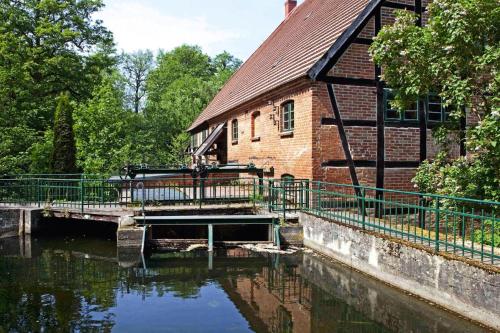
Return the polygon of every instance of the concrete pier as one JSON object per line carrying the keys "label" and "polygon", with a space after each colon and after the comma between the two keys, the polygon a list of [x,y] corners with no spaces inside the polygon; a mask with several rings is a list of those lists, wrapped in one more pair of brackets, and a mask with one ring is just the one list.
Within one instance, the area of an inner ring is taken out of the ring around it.
{"label": "concrete pier", "polygon": [[27,234],[31,234],[37,230],[40,226],[40,221],[43,214],[42,210],[37,208],[2,208],[0,211],[0,238],[4,238],[21,236]]}

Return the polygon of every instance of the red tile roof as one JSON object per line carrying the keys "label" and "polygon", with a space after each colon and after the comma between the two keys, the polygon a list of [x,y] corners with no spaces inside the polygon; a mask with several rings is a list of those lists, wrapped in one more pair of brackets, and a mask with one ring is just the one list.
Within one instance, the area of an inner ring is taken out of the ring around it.
{"label": "red tile roof", "polygon": [[347,29],[370,2],[370,0],[307,0],[295,9],[251,56],[226,84],[207,107],[193,123],[189,129],[194,129],[212,118],[220,115],[275,88],[299,78],[306,77],[309,69],[323,56],[342,33]]}

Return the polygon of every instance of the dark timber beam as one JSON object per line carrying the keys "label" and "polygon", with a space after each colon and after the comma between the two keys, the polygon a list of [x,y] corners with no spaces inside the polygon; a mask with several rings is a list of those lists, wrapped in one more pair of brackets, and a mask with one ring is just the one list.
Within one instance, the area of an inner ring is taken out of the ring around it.
{"label": "dark timber beam", "polygon": [[[423,101],[419,101],[419,108],[418,112],[420,129],[419,133],[420,135],[420,144],[419,157],[420,163],[427,159],[427,119],[428,109],[427,111],[428,104]],[[422,0],[415,0],[415,13],[417,16],[417,26],[422,27]]]}
{"label": "dark timber beam", "polygon": [[332,84],[341,85],[362,86],[371,87],[375,87],[378,85],[377,84],[376,80],[360,78],[356,78],[340,77],[325,76],[322,80],[324,82]]}
{"label": "dark timber beam", "polygon": [[384,7],[386,7],[396,9],[403,9],[411,11],[415,11],[415,6],[413,5],[398,3],[390,1],[384,1],[382,5]]}
{"label": "dark timber beam", "polygon": [[373,39],[367,38],[358,37],[354,39],[353,43],[358,44],[367,45],[371,45],[373,43]]}
{"label": "dark timber beam", "polygon": [[327,89],[334,115],[338,122],[337,126],[342,146],[346,159],[349,169],[351,180],[353,185],[356,186],[356,191],[358,196],[362,196],[359,189],[359,181],[357,177],[356,171],[352,156],[350,151],[348,142],[345,130],[342,121],[341,115],[338,106],[332,84],[327,84]]}
{"label": "dark timber beam", "polygon": [[466,156],[467,152],[466,147],[466,128],[467,124],[466,115],[466,109],[464,109],[463,114],[460,118],[460,129],[459,133],[460,141],[460,156]]}
{"label": "dark timber beam", "polygon": [[[393,169],[398,168],[416,168],[420,165],[420,161],[385,161],[384,164],[385,168],[389,168]],[[349,166],[348,160],[331,160],[322,163],[322,167],[345,167]],[[377,161],[365,160],[354,160],[353,162],[356,167],[371,168],[375,168],[377,165]]]}
{"label": "dark timber beam", "polygon": [[[384,86],[381,80],[381,67],[375,64],[375,80],[377,83],[377,107],[376,111],[377,137],[377,149],[376,154],[377,158],[376,163],[376,188],[380,189],[384,188],[385,166],[385,129],[384,116],[383,93]],[[378,35],[381,29],[382,25],[381,8],[377,8],[375,15],[375,35]],[[380,205],[376,205],[376,212],[375,210],[376,217],[382,217],[382,213]],[[379,200],[383,200],[383,191],[378,190],[375,197]]]}
{"label": "dark timber beam", "polygon": [[[420,121],[385,121],[385,128],[420,128]],[[344,127],[361,126],[359,127],[376,127],[377,125],[375,120],[350,119],[343,119]],[[333,118],[323,117],[321,120],[321,125],[337,125],[337,120]],[[430,122],[426,121],[427,129],[433,129],[436,127],[440,126],[441,122]]]}
{"label": "dark timber beam", "polygon": [[[352,127],[356,126],[365,127],[375,127],[376,125],[376,121],[370,120],[349,120],[345,119],[347,120],[342,120],[345,127]],[[338,120],[334,118],[322,118],[321,120],[321,124],[324,125],[336,125],[338,124]]]}

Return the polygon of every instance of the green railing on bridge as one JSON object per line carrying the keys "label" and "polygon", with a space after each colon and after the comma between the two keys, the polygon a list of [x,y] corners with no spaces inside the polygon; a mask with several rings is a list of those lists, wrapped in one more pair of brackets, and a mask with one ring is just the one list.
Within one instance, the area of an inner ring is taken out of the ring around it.
{"label": "green railing on bridge", "polygon": [[15,205],[46,207],[64,207],[81,210],[121,207],[146,207],[170,205],[191,205],[202,206],[218,204],[245,203],[280,213],[284,216],[296,212],[304,212],[433,248],[437,252],[446,252],[492,264],[500,264],[500,203],[403,191],[302,180],[286,180],[229,177],[200,179],[189,176],[172,178],[163,178],[139,180],[101,179],[96,176],[85,176],[63,178],[47,175],[40,177],[25,175],[0,179],[0,206]]}

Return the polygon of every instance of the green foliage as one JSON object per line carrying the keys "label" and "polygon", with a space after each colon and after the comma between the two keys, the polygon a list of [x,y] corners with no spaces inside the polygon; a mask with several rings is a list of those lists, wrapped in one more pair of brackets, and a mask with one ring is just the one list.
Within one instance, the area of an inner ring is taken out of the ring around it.
{"label": "green foliage", "polygon": [[69,93],[64,93],[59,97],[55,115],[53,134],[53,142],[51,160],[52,171],[55,173],[72,173],[76,172],[76,152],[75,141],[73,131],[73,107],[70,102]]}
{"label": "green foliage", "polygon": [[30,173],[37,174],[46,174],[52,172],[51,160],[46,157],[48,156],[52,156],[53,148],[54,137],[54,133],[52,129],[48,129],[44,134],[43,138],[36,142],[32,145],[29,152],[30,158],[31,163],[29,169]]}
{"label": "green foliage", "polygon": [[200,47],[183,45],[167,53],[160,53],[157,60],[157,67],[151,72],[147,82],[147,90],[148,98],[144,114],[148,144],[145,145],[147,152],[147,162],[151,164],[162,164],[181,165],[187,162],[184,152],[189,143],[189,136],[184,132],[187,128],[208,104],[230,76],[240,66],[241,62],[225,52],[212,59],[201,51]]}
{"label": "green foliage", "polygon": [[90,101],[81,105],[75,113],[75,127],[77,147],[78,166],[82,168],[85,173],[102,174],[114,174],[127,163],[141,163],[140,146],[134,139],[145,133],[140,133],[142,117],[125,109],[124,104],[124,79],[117,72],[105,76],[102,84],[95,89],[94,95]]}
{"label": "green foliage", "polygon": [[188,162],[185,153],[190,138],[185,130],[242,62],[225,52],[212,58],[202,52],[199,47],[183,45],[169,52],[159,52],[156,69],[151,51],[143,51],[119,57],[115,55],[112,34],[93,15],[103,7],[103,0],[60,1],[56,0],[27,0],[23,1],[0,1],[0,174],[29,172],[74,171],[74,149],[71,144],[70,115],[69,103],[60,107],[60,116],[55,116],[58,95],[68,92],[71,96],[71,105],[77,107],[73,116],[77,153],[77,166],[88,173],[114,173],[126,163],[181,164]]}
{"label": "green foliage", "polygon": [[500,247],[500,228],[497,223],[491,220],[486,220],[483,227],[478,230],[475,230],[473,236],[472,241],[479,243],[483,243],[489,245],[493,245],[496,247]]}
{"label": "green foliage", "polygon": [[[453,161],[446,155],[440,155],[435,162],[428,162],[423,164],[414,180],[420,191],[493,200],[500,200],[500,122],[499,89],[500,76],[498,66],[500,62],[500,7],[497,0],[435,0],[428,6],[429,20],[426,26],[420,27],[415,25],[416,16],[412,13],[400,10],[394,25],[384,27],[370,48],[374,61],[383,67],[383,79],[396,91],[394,106],[402,110],[418,98],[437,91],[451,112],[451,117],[456,123],[464,114],[464,106],[474,118],[480,119],[476,125],[470,125],[466,133],[468,153],[467,158],[460,158]],[[435,130],[434,136],[440,142],[459,136],[451,134],[458,127],[452,123]]]}
{"label": "green foliage", "polygon": [[[29,0],[25,1],[0,1],[0,141],[0,173],[7,173],[28,171],[31,166],[30,157],[40,161],[44,156],[32,156],[39,150],[38,142],[43,139],[46,131],[52,128],[57,97],[63,92],[70,91],[73,99],[79,102],[87,99],[91,94],[94,84],[99,82],[102,69],[109,67],[114,61],[110,54],[112,50],[112,34],[91,16],[103,6],[101,0],[69,1],[40,0]],[[50,154],[45,159],[50,160]]]}
{"label": "green foliage", "polygon": [[127,84],[126,95],[125,95],[127,107],[133,110],[137,113],[143,109],[144,104],[144,100],[146,96],[146,80],[149,73],[153,67],[154,62],[153,53],[149,50],[144,51],[139,51],[129,54],[122,54],[121,59],[121,68]]}

